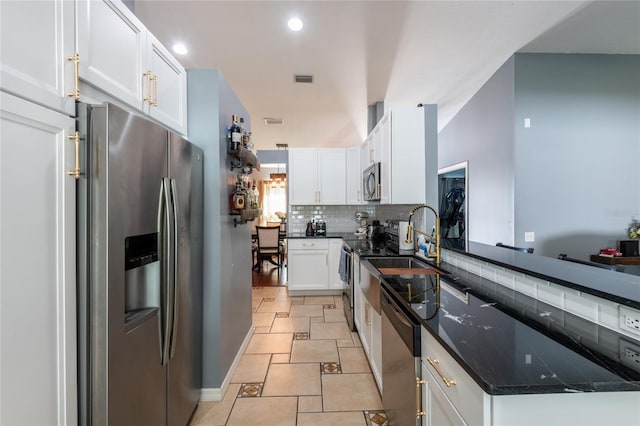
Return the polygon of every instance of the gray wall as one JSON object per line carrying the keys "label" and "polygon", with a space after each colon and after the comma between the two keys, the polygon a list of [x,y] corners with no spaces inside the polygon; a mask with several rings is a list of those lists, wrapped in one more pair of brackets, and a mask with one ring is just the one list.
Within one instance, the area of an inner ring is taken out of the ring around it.
{"label": "gray wall", "polygon": [[188,128],[189,140],[203,149],[205,162],[204,212],[205,216],[204,233],[203,356],[203,388],[220,388],[232,363],[251,327],[252,316],[251,305],[251,242],[249,225],[239,225],[234,228],[233,216],[229,215],[229,194],[235,183],[235,174],[229,170],[226,152],[226,127],[231,121],[231,115],[236,114],[245,118],[245,126],[250,128],[249,114],[218,71],[207,69],[189,69],[188,74]]}
{"label": "gray wall", "polygon": [[[515,245],[524,244],[524,231],[535,231],[536,241],[533,245],[538,253],[554,257],[561,253],[583,259],[605,247],[616,247],[618,239],[626,239],[626,228],[633,217],[640,214],[640,55],[601,55],[515,54]],[[531,127],[527,129],[523,126],[524,117],[531,118]]]}
{"label": "gray wall", "polygon": [[469,161],[468,172],[468,224],[469,240],[490,244],[501,242],[508,244],[513,243],[514,222],[513,143],[513,77],[514,62],[512,57],[498,70],[446,126],[438,134],[438,167],[442,168],[465,161]]}
{"label": "gray wall", "polygon": [[[469,240],[491,244],[501,242],[535,248],[537,254],[554,257],[561,253],[583,259],[605,247],[615,247],[618,239],[626,239],[626,228],[631,219],[640,216],[640,64],[639,55],[516,54],[501,67],[439,134],[439,168],[468,160]],[[535,231],[535,243],[524,242],[525,231]],[[531,128],[524,128],[524,118],[531,119]]]}

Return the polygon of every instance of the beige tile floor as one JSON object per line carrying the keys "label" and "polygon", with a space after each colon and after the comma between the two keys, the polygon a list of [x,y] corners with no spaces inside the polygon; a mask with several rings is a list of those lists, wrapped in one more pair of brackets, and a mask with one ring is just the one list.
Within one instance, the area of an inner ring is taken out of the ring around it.
{"label": "beige tile floor", "polygon": [[387,425],[379,393],[357,334],[348,330],[339,296],[288,297],[286,287],[253,287],[253,319],[254,333],[237,367],[223,401],[217,402],[200,402],[191,422],[191,426],[312,426],[317,425],[370,426]]}

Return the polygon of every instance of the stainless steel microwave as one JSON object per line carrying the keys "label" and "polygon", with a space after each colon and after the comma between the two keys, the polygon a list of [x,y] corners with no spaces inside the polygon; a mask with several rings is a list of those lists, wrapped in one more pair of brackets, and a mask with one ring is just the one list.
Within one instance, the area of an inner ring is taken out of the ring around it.
{"label": "stainless steel microwave", "polygon": [[381,198],[381,179],[380,175],[381,169],[380,162],[375,162],[366,168],[363,173],[363,192],[365,201],[379,201]]}

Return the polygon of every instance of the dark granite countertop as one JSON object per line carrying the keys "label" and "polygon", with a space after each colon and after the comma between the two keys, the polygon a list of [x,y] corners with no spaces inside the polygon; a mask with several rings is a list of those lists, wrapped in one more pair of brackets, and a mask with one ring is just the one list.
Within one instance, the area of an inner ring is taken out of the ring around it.
{"label": "dark granite countertop", "polygon": [[[442,276],[438,307],[434,290],[435,275],[384,276],[383,284],[407,309],[445,348],[487,393],[497,395],[615,391],[640,391],[640,365],[621,361],[620,354],[626,345],[638,345],[624,336],[468,272],[444,263],[442,268],[452,273]],[[406,282],[412,282],[412,303],[409,303]]]}
{"label": "dark granite countertop", "polygon": [[353,233],[328,233],[323,236],[320,235],[308,236],[303,232],[291,232],[287,234],[286,238],[293,239],[298,239],[303,238],[301,239],[310,238],[314,239],[321,238],[340,238],[344,239],[351,238],[356,238]]}
{"label": "dark granite countertop", "polygon": [[640,309],[640,276],[610,271],[533,254],[525,253],[480,243],[469,242],[466,248],[460,248],[449,246],[443,240],[442,247],[471,257],[533,276],[625,305]]}

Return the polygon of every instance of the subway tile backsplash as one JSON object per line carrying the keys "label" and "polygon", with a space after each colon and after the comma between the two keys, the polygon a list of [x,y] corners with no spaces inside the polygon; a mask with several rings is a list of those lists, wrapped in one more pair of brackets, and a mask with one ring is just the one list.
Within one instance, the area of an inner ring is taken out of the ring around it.
{"label": "subway tile backsplash", "polygon": [[[619,305],[615,302],[588,294],[518,272],[474,259],[459,253],[444,249],[442,253],[442,260],[469,272],[495,282],[507,288],[512,289],[588,321],[619,333],[632,339],[638,341],[638,336],[620,327],[618,323]],[[597,336],[592,337],[596,340]]]}
{"label": "subway tile backsplash", "polygon": [[389,219],[407,220],[411,209],[414,205],[382,205],[370,204],[368,205],[315,205],[289,206],[288,219],[288,231],[294,233],[305,232],[306,228],[307,222],[311,220],[327,222],[327,233],[345,233],[354,232],[359,225],[355,220],[355,212],[362,211],[368,213],[369,216],[368,223],[375,219],[379,220],[382,223]]}

